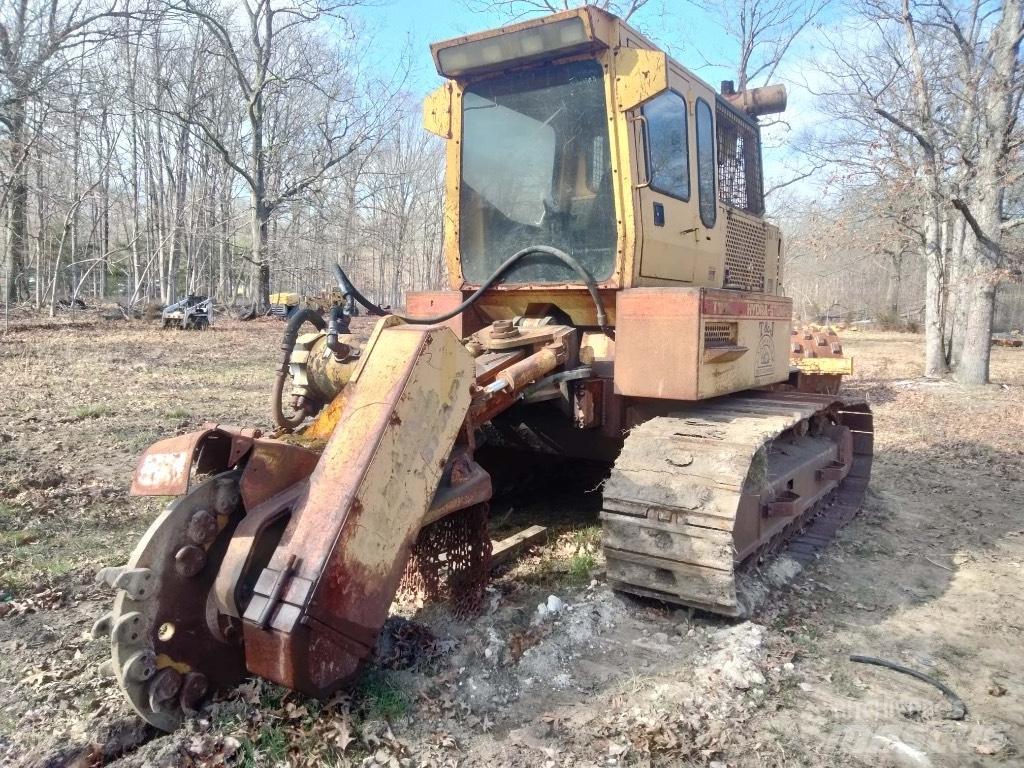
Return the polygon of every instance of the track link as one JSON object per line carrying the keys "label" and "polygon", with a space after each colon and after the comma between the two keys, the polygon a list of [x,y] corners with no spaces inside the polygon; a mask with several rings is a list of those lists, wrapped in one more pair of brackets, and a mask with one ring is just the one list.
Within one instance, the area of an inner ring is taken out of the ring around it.
{"label": "track link", "polygon": [[755,392],[698,403],[633,428],[604,488],[603,545],[611,585],[616,589],[731,616],[742,616],[748,609],[737,588],[737,574],[774,553],[783,553],[806,565],[859,509],[871,473],[873,420],[867,403],[822,395],[782,392]]}

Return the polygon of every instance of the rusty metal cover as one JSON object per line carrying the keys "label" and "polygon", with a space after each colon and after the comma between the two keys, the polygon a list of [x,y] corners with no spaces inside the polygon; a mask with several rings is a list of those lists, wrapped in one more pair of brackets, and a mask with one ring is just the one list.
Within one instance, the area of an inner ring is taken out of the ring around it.
{"label": "rusty metal cover", "polygon": [[320,454],[300,446],[272,439],[259,439],[254,441],[252,454],[247,462],[240,481],[240,491],[246,510],[254,509],[265,501],[283,490],[308,477],[312,472],[320,458]]}
{"label": "rusty metal cover", "polygon": [[[193,462],[200,460],[200,469],[205,472],[220,471],[235,466],[251,447],[260,431],[243,429],[209,423],[200,430],[159,441],[144,451],[134,471],[129,494],[140,496],[181,496],[189,490]],[[207,454],[208,447],[213,449]]]}
{"label": "rusty metal cover", "polygon": [[[454,310],[463,300],[463,294],[459,291],[415,291],[406,294],[406,314],[412,318],[436,316]],[[442,324],[448,327],[461,339],[479,330],[488,323],[479,316],[476,307],[471,306]]]}
{"label": "rusty metal cover", "polygon": [[214,429],[205,429],[159,441],[145,450],[141,456],[133,475],[130,491],[130,495],[156,495],[177,496],[186,493],[189,487],[191,466],[199,446]]}
{"label": "rusty metal cover", "polygon": [[387,324],[385,318],[378,326],[377,338],[365,354],[361,371],[348,387],[340,419],[291,517],[280,543],[258,580],[242,621],[249,671],[311,695],[326,695],[349,678],[372,649],[405,568],[407,558],[437,490],[451,450],[469,409],[475,361],[448,328]]}

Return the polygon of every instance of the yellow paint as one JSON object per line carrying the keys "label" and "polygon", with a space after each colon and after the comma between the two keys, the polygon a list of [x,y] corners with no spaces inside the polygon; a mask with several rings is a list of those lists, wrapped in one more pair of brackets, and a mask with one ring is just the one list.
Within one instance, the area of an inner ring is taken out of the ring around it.
{"label": "yellow paint", "polygon": [[[303,442],[308,447],[313,447],[313,445],[327,440],[333,432],[343,411],[347,393],[343,390],[332,402],[322,409],[311,424],[302,432]],[[322,448],[321,444],[317,449]]]}
{"label": "yellow paint", "polygon": [[271,294],[269,300],[271,304],[291,306],[299,304],[301,300],[300,294],[292,292],[278,292],[280,293]]}
{"label": "yellow paint", "polygon": [[668,89],[668,64],[667,55],[662,51],[637,48],[621,48],[616,59],[616,72],[615,79],[618,98],[618,108],[621,112],[631,110]]}
{"label": "yellow paint", "polygon": [[818,357],[816,358],[803,358],[797,361],[797,367],[802,373],[811,374],[830,374],[853,375],[853,357]]}
{"label": "yellow paint", "polygon": [[[273,557],[282,558],[289,551],[303,554],[299,574],[330,573],[328,562],[344,562],[347,569],[368,579],[389,575],[409,533],[418,530],[436,492],[447,459],[469,410],[476,363],[449,327],[395,325],[381,328],[377,341],[367,350],[362,375],[351,383],[334,432],[310,480],[309,491],[291,517],[284,539],[287,545],[279,548]],[[353,510],[358,504],[358,523],[345,526],[339,539],[327,535],[321,526],[305,525],[307,515],[321,521],[344,506]],[[346,609],[326,599],[316,610],[328,613]]]}
{"label": "yellow paint", "polygon": [[452,135],[452,83],[446,83],[430,93],[426,98],[423,105],[423,125],[426,130],[444,139],[450,139]]}
{"label": "yellow paint", "polygon": [[191,667],[186,662],[179,662],[174,660],[166,654],[158,654],[156,657],[156,669],[171,668],[184,675],[191,671]]}

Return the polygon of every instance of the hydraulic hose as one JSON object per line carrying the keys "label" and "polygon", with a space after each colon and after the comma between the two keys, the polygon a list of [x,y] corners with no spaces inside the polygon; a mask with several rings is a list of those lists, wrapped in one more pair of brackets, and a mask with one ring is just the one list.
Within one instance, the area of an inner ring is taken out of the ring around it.
{"label": "hydraulic hose", "polygon": [[887,668],[913,677],[938,688],[952,705],[951,711],[946,715],[944,719],[962,720],[966,717],[967,711],[966,705],[958,695],[949,687],[935,678],[913,669],[888,660],[870,656],[860,655],[850,655],[849,659],[853,662],[869,664]]}
{"label": "hydraulic hose", "polygon": [[[605,307],[594,279],[576,259],[563,251],[554,247],[537,245],[527,247],[515,253],[499,266],[479,288],[451,311],[439,315],[426,317],[412,317],[393,314],[404,322],[412,324],[434,324],[443,322],[459,314],[476,302],[484,292],[490,288],[513,266],[525,257],[534,254],[542,254],[554,257],[577,273],[585,283],[596,309],[597,323],[602,330],[610,335]],[[349,295],[372,314],[383,315],[389,313],[365,298],[350,281],[340,265],[334,264],[334,270],[341,291]]]}
{"label": "hydraulic hose", "polygon": [[326,345],[338,359],[348,356],[350,350],[348,346],[338,340],[339,334],[347,334],[349,331],[349,317],[345,312],[345,308],[340,305],[334,305],[331,309],[327,328]]}
{"label": "hydraulic hose", "polygon": [[275,423],[283,429],[294,429],[300,425],[307,415],[301,410],[289,418],[283,412],[281,400],[288,371],[290,357],[295,345],[300,328],[305,322],[309,322],[322,332],[326,327],[323,319],[320,314],[310,308],[304,308],[298,310],[288,321],[281,346],[282,354],[281,364],[276,372],[272,398],[272,413]]}

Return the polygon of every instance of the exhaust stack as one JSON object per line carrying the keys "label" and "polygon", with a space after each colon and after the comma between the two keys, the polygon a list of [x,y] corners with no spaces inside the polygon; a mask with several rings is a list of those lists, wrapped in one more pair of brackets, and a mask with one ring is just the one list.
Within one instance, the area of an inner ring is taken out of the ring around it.
{"label": "exhaust stack", "polygon": [[781,84],[735,91],[733,81],[723,81],[721,85],[721,95],[735,107],[754,117],[763,115],[781,113],[785,111],[787,104],[787,94],[785,86]]}

